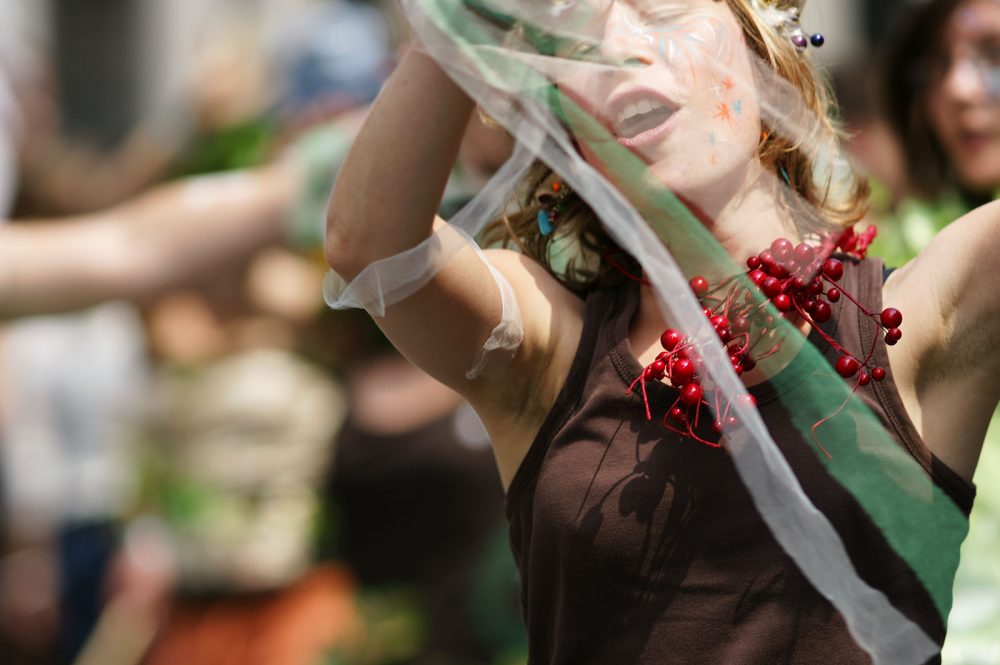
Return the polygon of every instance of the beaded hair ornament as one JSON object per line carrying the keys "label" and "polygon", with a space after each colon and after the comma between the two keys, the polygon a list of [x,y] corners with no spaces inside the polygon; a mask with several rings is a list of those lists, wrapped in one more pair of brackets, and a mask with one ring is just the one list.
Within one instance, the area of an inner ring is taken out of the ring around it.
{"label": "beaded hair ornament", "polygon": [[802,28],[800,22],[802,8],[806,0],[801,0],[790,2],[770,2],[766,0],[751,0],[751,6],[758,15],[784,37],[790,40],[798,50],[804,51],[811,45],[817,48],[822,47],[825,43],[825,37],[820,33],[807,34]]}
{"label": "beaded hair ornament", "polygon": [[[750,4],[753,10],[766,22],[782,35],[790,40],[797,49],[804,51],[811,45],[817,48],[822,47],[825,43],[825,37],[820,33],[807,34],[801,27],[800,22],[801,12],[806,0],[794,0],[787,2],[780,0],[751,0]],[[549,12],[554,18],[558,18],[575,6],[577,0],[554,0],[550,7]]]}

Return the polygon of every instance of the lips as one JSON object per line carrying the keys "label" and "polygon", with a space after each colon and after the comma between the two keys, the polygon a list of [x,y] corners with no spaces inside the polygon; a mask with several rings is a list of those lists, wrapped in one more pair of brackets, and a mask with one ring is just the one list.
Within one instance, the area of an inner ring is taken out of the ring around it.
{"label": "lips", "polygon": [[624,93],[613,96],[609,103],[607,116],[610,121],[611,129],[624,145],[634,146],[660,136],[660,129],[665,127],[678,109],[678,105],[656,91],[648,89],[634,89]]}
{"label": "lips", "polygon": [[992,139],[996,138],[996,135],[991,133],[974,131],[964,131],[959,134],[959,141],[966,150],[974,152],[979,150],[986,146]]}
{"label": "lips", "polygon": [[667,120],[674,112],[656,100],[645,99],[635,103],[630,103],[624,108],[615,120],[614,127],[616,135],[625,138],[633,138],[646,131],[656,128]]}

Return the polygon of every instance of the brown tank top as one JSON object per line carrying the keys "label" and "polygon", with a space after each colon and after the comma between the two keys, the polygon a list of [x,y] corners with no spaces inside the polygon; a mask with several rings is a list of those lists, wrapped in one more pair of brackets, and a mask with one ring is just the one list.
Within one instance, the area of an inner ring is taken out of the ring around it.
{"label": "brown tank top", "polygon": [[[637,284],[630,283],[594,292],[588,297],[582,338],[564,387],[509,488],[507,502],[512,545],[521,575],[523,612],[528,629],[531,665],[555,664],[780,663],[870,663],[870,659],[852,640],[838,611],[810,585],[771,534],[756,510],[729,457],[724,452],[678,439],[656,419],[646,421],[640,395],[625,396],[627,387],[642,369],[629,347],[628,332],[640,298]],[[927,592],[851,495],[832,479],[813,452],[805,449],[779,396],[794,389],[792,366],[767,383],[752,388],[765,423],[793,467],[808,496],[837,528],[862,578],[885,592],[895,606],[941,643],[946,631]],[[968,515],[975,489],[934,458],[908,418],[891,377],[860,391],[862,397],[900,443]],[[875,312],[881,309],[882,265],[876,260],[848,263],[843,286]],[[871,347],[871,333],[854,307],[841,306],[825,329],[855,355]],[[650,399],[663,413],[677,393],[665,384],[649,383]],[[874,363],[888,368],[885,347],[878,344]],[[809,339],[821,349],[827,346],[815,332]]]}

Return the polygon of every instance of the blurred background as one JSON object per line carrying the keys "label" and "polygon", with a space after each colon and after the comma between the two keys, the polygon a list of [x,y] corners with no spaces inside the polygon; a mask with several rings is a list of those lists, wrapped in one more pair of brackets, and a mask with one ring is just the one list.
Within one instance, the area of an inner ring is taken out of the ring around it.
{"label": "blurred background", "polygon": [[[366,109],[407,43],[407,29],[393,2],[346,0],[0,0],[0,610],[0,662],[7,664],[158,665],[510,664],[525,662],[516,573],[508,550],[501,489],[483,426],[460,398],[398,358],[362,312],[332,312],[321,303],[322,223],[329,186]],[[816,53],[839,97],[850,151],[873,184],[873,214],[888,263],[899,265],[983,192],[969,197],[961,183],[935,199],[915,182],[892,118],[883,67],[917,3],[904,0],[810,0],[802,25],[827,37]],[[944,663],[1000,664],[1000,489],[1000,432],[990,436],[977,479],[980,493],[962,560]],[[511,146],[503,133],[473,120],[442,206],[445,217],[460,208],[504,160]]]}

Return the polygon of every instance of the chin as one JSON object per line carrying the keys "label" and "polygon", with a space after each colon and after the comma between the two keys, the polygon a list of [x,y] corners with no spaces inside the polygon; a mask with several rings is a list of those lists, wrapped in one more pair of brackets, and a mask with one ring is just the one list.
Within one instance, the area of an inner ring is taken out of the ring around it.
{"label": "chin", "polygon": [[1000,146],[991,145],[987,149],[981,150],[973,156],[966,156],[953,160],[955,164],[961,166],[957,171],[957,175],[963,189],[974,193],[992,196],[1000,189]]}
{"label": "chin", "polygon": [[969,173],[964,174],[961,178],[961,182],[963,189],[976,194],[980,194],[984,196],[993,197],[1000,191],[1000,172],[991,172],[987,169],[973,170]]}
{"label": "chin", "polygon": [[729,202],[746,187],[750,162],[745,162],[721,165],[706,172],[688,171],[665,173],[661,176],[655,174],[658,180],[669,187],[692,211],[704,223],[709,220],[717,219]]}

